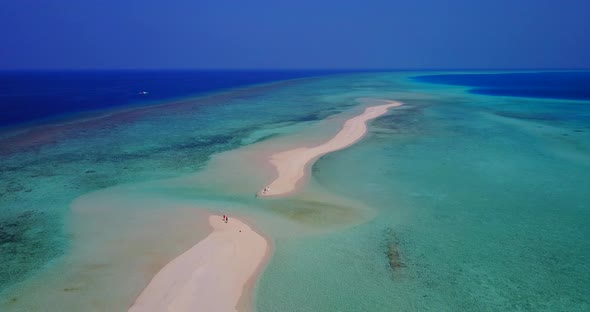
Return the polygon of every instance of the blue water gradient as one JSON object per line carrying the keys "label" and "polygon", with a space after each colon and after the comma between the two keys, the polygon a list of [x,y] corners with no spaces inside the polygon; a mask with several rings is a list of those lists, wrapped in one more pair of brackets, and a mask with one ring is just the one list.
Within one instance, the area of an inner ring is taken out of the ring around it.
{"label": "blue water gradient", "polygon": [[92,110],[98,110],[127,105],[144,105],[165,100],[247,85],[265,83],[273,81],[306,77],[335,73],[337,71],[251,71],[73,71],[51,72],[0,72],[0,127],[62,115]]}
{"label": "blue water gradient", "polygon": [[465,86],[471,87],[469,93],[499,96],[506,96],[559,99],[584,100],[590,100],[590,72],[584,71],[573,71],[569,72],[537,72],[515,73],[483,73],[428,75],[413,77],[416,81],[450,85]]}

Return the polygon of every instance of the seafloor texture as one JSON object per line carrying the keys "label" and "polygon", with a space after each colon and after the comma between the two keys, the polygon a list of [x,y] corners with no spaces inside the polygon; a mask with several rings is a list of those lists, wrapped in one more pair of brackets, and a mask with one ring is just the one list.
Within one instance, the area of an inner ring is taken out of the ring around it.
{"label": "seafloor texture", "polygon": [[[417,73],[371,73],[329,76],[247,88],[163,106],[145,108],[77,122],[0,135],[0,311],[46,310],[125,311],[151,277],[166,263],[204,237],[208,229],[201,209],[238,215],[272,239],[273,254],[255,289],[254,306],[257,311],[584,311],[590,310],[590,228],[590,102],[489,96],[466,93],[465,87],[428,84],[407,79]],[[322,157],[313,167],[310,183],[293,197],[264,199],[253,196],[274,174],[264,158],[277,151],[299,145],[315,145],[334,134],[345,119],[363,110],[356,99],[366,97],[398,100],[405,104],[372,122],[367,137],[351,147]]]}

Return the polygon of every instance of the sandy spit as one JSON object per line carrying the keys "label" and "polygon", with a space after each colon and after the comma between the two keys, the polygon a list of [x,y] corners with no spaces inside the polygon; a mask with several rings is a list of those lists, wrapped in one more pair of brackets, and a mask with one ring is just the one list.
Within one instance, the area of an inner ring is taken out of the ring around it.
{"label": "sandy spit", "polygon": [[213,230],[210,235],[163,267],[154,277],[129,310],[130,312],[173,311],[179,312],[186,311],[238,311],[237,305],[245,289],[249,285],[248,281],[257,273],[257,269],[264,261],[268,248],[267,240],[240,220],[231,217],[228,223],[224,223],[221,216],[213,215],[209,217],[209,222]]}
{"label": "sandy spit", "polygon": [[367,107],[362,114],[356,116],[351,118],[345,122],[341,130],[332,138],[324,143],[314,147],[301,147],[273,154],[270,158],[270,163],[276,168],[277,174],[276,178],[268,185],[258,192],[258,196],[265,197],[274,197],[287,195],[295,191],[299,182],[305,177],[307,169],[320,157],[325,154],[345,148],[353,144],[362,138],[366,134],[367,130],[366,122],[385,114],[389,108],[402,105],[402,103],[397,101],[377,100],[386,104]]}

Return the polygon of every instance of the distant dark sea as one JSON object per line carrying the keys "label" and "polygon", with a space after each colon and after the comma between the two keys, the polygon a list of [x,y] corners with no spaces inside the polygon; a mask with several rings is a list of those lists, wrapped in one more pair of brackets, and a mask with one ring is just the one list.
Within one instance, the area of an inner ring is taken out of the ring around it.
{"label": "distant dark sea", "polygon": [[590,100],[590,71],[571,71],[569,72],[532,72],[512,73],[490,74],[454,74],[428,75],[413,77],[416,81],[440,84],[466,86],[473,88],[468,91],[474,94],[480,94],[498,96],[506,96],[559,99],[580,100]]}
{"label": "distant dark sea", "polygon": [[[105,109],[128,105],[147,105],[155,102],[248,85],[290,79],[337,73],[333,71],[65,71],[63,72],[0,72],[0,127],[45,120],[87,111]],[[140,94],[144,91],[148,94]]]}
{"label": "distant dark sea", "polygon": [[[12,126],[27,123],[32,124],[75,115],[83,112],[115,108],[130,105],[148,105],[172,99],[203,94],[210,92],[249,85],[291,79],[340,73],[344,72],[312,70],[314,71],[89,71],[35,72],[0,72],[0,127]],[[491,95],[580,100],[590,100],[590,72],[555,72],[484,74],[479,73],[467,74],[455,74],[425,75],[413,77],[415,81],[451,85],[458,85],[472,87],[469,93]]]}

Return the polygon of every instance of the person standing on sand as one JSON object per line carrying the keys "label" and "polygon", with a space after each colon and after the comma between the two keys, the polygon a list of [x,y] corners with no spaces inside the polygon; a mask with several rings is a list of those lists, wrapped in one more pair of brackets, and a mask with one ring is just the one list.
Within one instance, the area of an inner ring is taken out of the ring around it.
{"label": "person standing on sand", "polygon": [[222,220],[227,223],[227,217],[224,213]]}

